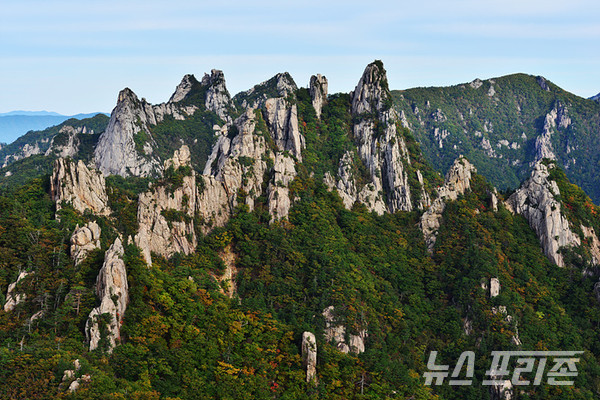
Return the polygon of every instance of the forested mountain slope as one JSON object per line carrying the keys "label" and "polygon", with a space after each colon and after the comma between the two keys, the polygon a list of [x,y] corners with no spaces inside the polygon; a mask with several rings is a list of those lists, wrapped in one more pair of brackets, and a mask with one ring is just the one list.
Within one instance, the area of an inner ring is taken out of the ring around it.
{"label": "forested mountain slope", "polygon": [[[308,89],[299,87],[286,72],[231,98],[221,72],[214,70],[200,80],[186,75],[168,102],[153,106],[125,88],[107,125],[91,152],[48,156],[51,173],[3,186],[0,194],[0,398],[85,399],[389,399],[595,399],[600,393],[600,359],[598,285],[600,210],[578,186],[572,185],[560,165],[546,158],[536,161],[518,189],[508,197],[497,191],[467,156],[450,161],[444,177],[429,165],[412,131],[402,126],[402,113],[396,112],[382,62],[369,63],[352,94],[328,95],[326,77],[313,75]],[[537,350],[583,351],[574,386],[482,386],[494,350]],[[464,350],[477,353],[472,386],[426,386],[424,376],[430,351],[438,351],[438,364],[454,364]]]}
{"label": "forested mountain slope", "polygon": [[600,187],[598,183],[600,155],[600,103],[579,97],[565,91],[543,78],[522,74],[517,74],[482,81],[478,79],[470,83],[448,87],[411,89],[393,92],[396,109],[403,115],[403,119],[423,146],[423,151],[428,161],[445,171],[459,154],[467,156],[484,176],[500,189],[514,189],[528,176],[534,163],[545,157],[555,159],[565,170],[569,179],[584,189],[596,203],[600,203]]}

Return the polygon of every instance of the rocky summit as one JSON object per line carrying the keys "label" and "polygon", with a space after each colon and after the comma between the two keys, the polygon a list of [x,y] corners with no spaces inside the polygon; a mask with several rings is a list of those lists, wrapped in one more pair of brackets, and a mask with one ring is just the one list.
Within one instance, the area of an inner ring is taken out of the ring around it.
{"label": "rocky summit", "polygon": [[[317,73],[299,84],[285,71],[236,95],[228,93],[224,72],[214,69],[199,78],[186,74],[166,103],[151,104],[126,87],[118,95],[112,115],[69,121],[43,131],[30,132],[14,143],[0,147],[0,240],[0,398],[171,399],[589,399],[598,398],[600,277],[600,211],[598,200],[600,104],[567,93],[543,77],[520,74],[445,87],[392,90],[382,61],[369,63],[350,93],[329,93],[329,77]],[[497,351],[584,352],[569,357],[544,356],[545,369],[520,368],[516,358],[494,370]],[[573,383],[552,385],[550,379],[573,379]],[[431,373],[439,375],[440,385],[427,383]],[[556,371],[568,371],[570,375],[557,378]]]}

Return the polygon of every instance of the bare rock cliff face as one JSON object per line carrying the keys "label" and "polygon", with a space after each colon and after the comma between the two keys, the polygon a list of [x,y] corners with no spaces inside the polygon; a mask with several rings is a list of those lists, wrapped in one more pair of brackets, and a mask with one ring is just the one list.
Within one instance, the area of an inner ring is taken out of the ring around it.
{"label": "bare rock cliff face", "polygon": [[229,108],[233,107],[230,95],[226,87],[224,75],[222,71],[213,69],[211,75],[205,74],[200,85],[207,87],[205,103],[206,108],[216,113],[224,121],[229,125],[233,122],[229,114]]}
{"label": "bare rock cliff face", "polygon": [[[87,321],[85,330],[89,345],[90,351],[97,349],[104,335],[108,343],[108,352],[112,352],[118,341],[120,341],[120,329],[128,303],[128,288],[127,275],[125,265],[123,258],[124,251],[121,240],[118,237],[113,244],[106,252],[104,263],[98,275],[96,282],[96,294],[101,299],[101,303],[99,307],[93,309],[90,313]],[[103,319],[103,314],[108,314],[110,317],[108,321]]]}
{"label": "bare rock cliff face", "polygon": [[[197,244],[193,220],[197,202],[196,173],[190,168],[192,174],[183,177],[182,186],[175,188],[162,185],[155,186],[148,192],[140,194],[139,199],[137,219],[139,223],[139,231],[135,238],[135,244],[142,249],[142,253],[147,263],[151,265],[151,251],[168,258],[179,251],[188,254],[193,252]],[[190,165],[190,152],[188,147],[184,145],[181,149],[175,152],[173,158],[166,161],[164,166],[165,170],[171,166],[175,171],[180,167]]]}
{"label": "bare rock cliff face", "polygon": [[[398,131],[399,116],[391,107],[392,101],[387,82],[386,73],[381,62],[375,62],[367,66],[352,96],[352,115],[356,122],[353,127],[353,134],[358,156],[367,168],[370,182],[359,189],[351,167],[355,159],[351,152],[346,153],[340,161],[336,187],[348,209],[356,200],[366,205],[368,209],[381,215],[385,212],[410,211],[416,208],[412,201],[406,166],[411,163],[404,139]],[[424,196],[418,207],[428,202],[428,196]]]}
{"label": "bare rock cliff face", "polygon": [[283,151],[288,151],[300,161],[302,160],[301,151],[305,146],[304,137],[300,135],[298,126],[297,107],[295,104],[289,104],[287,100],[283,98],[271,98],[266,100],[264,108],[265,112],[265,119],[272,135],[278,150]]}
{"label": "bare rock cliff face", "polygon": [[223,226],[227,221],[237,203],[237,195],[240,190],[247,194],[245,202],[252,211],[254,204],[254,200],[262,194],[262,185],[265,173],[269,169],[266,159],[274,157],[272,152],[268,147],[265,136],[256,132],[258,117],[254,110],[249,109],[233,123],[239,133],[230,139],[225,131],[219,137],[206,164],[201,183],[197,210],[205,222],[204,231],[216,226]]}
{"label": "bare rock cliff face", "polygon": [[75,128],[71,126],[66,125],[60,129],[59,133],[66,134],[67,138],[66,143],[57,144],[55,141],[56,137],[52,138],[50,146],[45,154],[46,156],[53,155],[61,158],[74,157],[78,152],[80,144],[80,141],[77,135],[83,133],[87,133],[86,127]]}
{"label": "bare rock cliff face", "polygon": [[[290,99],[296,87],[286,74],[278,74],[271,81],[275,82],[279,97],[269,98],[259,96],[250,108],[245,99],[246,111],[232,123],[236,135],[231,136],[226,130],[221,131],[213,148],[201,178],[197,210],[204,222],[202,229],[206,232],[216,226],[223,226],[228,220],[238,202],[238,194],[243,194],[245,203],[252,211],[256,199],[263,194],[265,177],[269,177],[266,193],[273,221],[287,217],[292,201],[289,196],[288,186],[296,176],[296,163],[301,162],[305,141],[299,130],[298,123],[297,107]],[[248,96],[262,88],[267,83],[262,83],[244,94]]]}
{"label": "bare rock cliff face", "polygon": [[432,251],[436,241],[438,230],[441,224],[442,216],[447,201],[454,201],[461,195],[470,190],[470,182],[472,174],[476,172],[476,168],[464,158],[460,156],[454,163],[446,174],[444,185],[438,189],[438,196],[433,202],[428,210],[421,216],[420,226],[429,251]]}
{"label": "bare rock cliff face", "polygon": [[88,208],[93,214],[106,216],[110,215],[110,210],[108,206],[108,197],[106,193],[104,177],[98,171],[88,169],[82,161],[75,162],[69,159],[62,159],[55,159],[53,173],[51,179],[51,189],[52,197],[57,205],[57,212],[61,207],[61,202],[71,203],[75,210],[84,213]]}
{"label": "bare rock cliff face", "polygon": [[557,252],[562,246],[579,246],[581,242],[579,237],[572,231],[568,221],[561,211],[561,203],[555,198],[561,194],[555,181],[549,180],[549,168],[555,168],[554,164],[546,165],[539,160],[535,165],[531,176],[507,201],[508,208],[515,213],[523,215],[536,233],[541,243],[543,251],[549,259],[560,267],[564,266],[563,256]]}
{"label": "bare rock cliff face", "polygon": [[287,217],[292,204],[292,199],[290,199],[290,193],[289,186],[296,176],[295,162],[292,158],[279,152],[275,157],[273,169],[273,177],[267,189],[269,210],[272,217],[272,221]]}
{"label": "bare rock cliff face", "polygon": [[317,362],[317,346],[316,339],[314,334],[310,332],[303,332],[302,339],[302,357],[303,363],[306,369],[306,382],[310,382],[312,381],[317,382],[316,370]]}
{"label": "bare rock cliff face", "polygon": [[100,242],[101,229],[96,222],[90,222],[81,227],[78,226],[71,237],[70,241],[71,245],[70,248],[71,256],[75,262],[75,265],[80,264],[92,250],[96,249],[101,247]]}
{"label": "bare rock cliff face", "polygon": [[4,311],[9,312],[15,309],[15,307],[26,299],[26,295],[22,293],[16,293],[17,285],[31,273],[29,273],[24,271],[20,273],[15,282],[9,284],[7,292],[6,299],[4,306]]}
{"label": "bare rock cliff face", "polygon": [[328,86],[328,82],[325,76],[319,74],[311,76],[309,89],[312,101],[313,109],[314,107],[318,119],[320,119],[321,114],[323,105],[327,102]]}
{"label": "bare rock cliff face", "polygon": [[124,176],[148,176],[158,168],[158,161],[150,157],[152,153],[151,146],[143,149],[147,158],[137,152],[134,137],[138,134],[149,134],[149,124],[156,123],[156,116],[151,106],[144,101],[140,101],[133,91],[127,88],[119,93],[117,105],[113,111],[106,130],[101,136],[95,151],[94,157],[97,168],[105,175],[113,174]]}
{"label": "bare rock cliff face", "polygon": [[346,342],[346,328],[343,324],[339,323],[336,319],[334,306],[328,306],[323,312],[323,316],[325,320],[325,340],[336,346],[338,350],[344,353],[350,353],[359,354],[365,352],[365,341],[368,335],[367,331],[364,329],[360,331],[357,335],[352,334],[348,335],[350,341]]}
{"label": "bare rock cliff face", "polygon": [[[117,105],[113,111],[108,125],[105,131],[101,136],[94,155],[96,165],[105,175],[114,174],[124,176],[148,176],[161,173],[162,164],[155,154],[153,149],[157,146],[151,134],[151,128],[164,120],[166,116],[171,116],[177,120],[183,120],[194,114],[198,107],[181,102],[194,92],[205,92],[205,106],[216,113],[226,122],[231,121],[227,111],[232,103],[226,87],[222,71],[213,70],[210,76],[205,75],[202,82],[198,82],[193,75],[186,75],[176,89],[169,102],[151,106],[145,99],[140,100],[130,89],[126,88],[119,93]],[[142,135],[144,143],[142,149],[136,148],[136,135]]]}
{"label": "bare rock cliff face", "polygon": [[566,108],[561,103],[557,103],[554,107],[545,117],[542,133],[536,139],[535,145],[536,153],[536,162],[546,158],[553,160],[557,159],[551,139],[553,134],[558,129],[563,129],[568,128],[571,124],[571,120],[568,115]]}

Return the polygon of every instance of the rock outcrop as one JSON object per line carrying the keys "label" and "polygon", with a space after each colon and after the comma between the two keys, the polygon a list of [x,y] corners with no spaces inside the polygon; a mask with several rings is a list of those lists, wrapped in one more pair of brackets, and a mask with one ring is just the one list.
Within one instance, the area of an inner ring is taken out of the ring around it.
{"label": "rock outcrop", "polygon": [[233,249],[233,247],[230,242],[223,250],[219,252],[219,256],[225,265],[225,269],[221,275],[211,273],[211,276],[220,284],[220,292],[230,298],[232,298],[237,294],[236,278],[237,272],[236,263],[237,257]]}
{"label": "rock outcrop", "polygon": [[429,251],[432,251],[437,238],[437,233],[441,224],[442,216],[444,210],[447,202],[456,200],[458,196],[463,194],[470,190],[470,182],[472,174],[476,172],[476,168],[463,157],[459,157],[450,168],[446,175],[444,185],[438,189],[438,196],[433,202],[428,210],[421,216],[420,226],[424,236]]}
{"label": "rock outcrop", "polygon": [[540,240],[544,252],[549,259],[560,267],[564,266],[563,256],[559,252],[560,248],[566,246],[579,246],[581,242],[580,238],[572,230],[567,218],[563,215],[561,202],[556,199],[561,194],[555,181],[549,179],[550,174],[549,170],[555,168],[555,164],[538,161],[535,165],[530,178],[507,200],[507,207],[513,212],[524,216]]}
{"label": "rock outcrop", "polygon": [[278,151],[287,151],[295,157],[298,161],[302,160],[301,152],[305,146],[304,137],[300,134],[298,124],[297,107],[295,104],[291,104],[284,98],[270,98],[265,101],[264,108],[264,112],[265,120],[268,126]]}
{"label": "rock outcrop", "polygon": [[[191,75],[186,75],[176,89],[169,102],[151,106],[145,99],[140,100],[131,90],[127,88],[120,92],[117,104],[111,115],[107,128],[100,138],[94,156],[96,165],[105,175],[116,174],[123,176],[146,176],[160,174],[163,165],[154,152],[157,145],[152,136],[152,127],[163,121],[167,115],[177,120],[183,120],[194,114],[198,106],[188,104],[185,100],[192,96],[203,95],[205,108],[214,112],[227,123],[232,123],[228,111],[234,107],[225,85],[225,81],[222,71],[213,70],[210,75],[205,75],[200,83]],[[202,99],[191,98],[196,102]]]}
{"label": "rock outcrop", "polygon": [[186,74],[182,79],[179,85],[176,87],[175,91],[169,99],[169,103],[175,103],[180,102],[185,99],[188,95],[198,83],[194,75],[190,74]]}
{"label": "rock outcrop", "polygon": [[[511,325],[511,329],[514,328],[514,333],[511,338],[511,342],[516,346],[521,346],[522,343],[519,337],[518,325],[516,320],[514,320],[513,316],[508,314],[507,307],[503,305],[498,306],[490,308],[493,315],[499,315],[503,317],[503,322],[507,324]],[[501,286],[498,278],[495,277],[490,279],[489,284],[489,295],[490,299],[494,298],[500,295]],[[488,286],[487,282],[483,282],[481,286],[484,290],[488,290]]]}
{"label": "rock outcrop", "polygon": [[568,128],[571,124],[571,120],[566,109],[559,101],[550,112],[545,117],[542,132],[536,139],[535,145],[536,153],[535,162],[539,161],[545,158],[553,160],[557,159],[552,142],[552,134],[558,129],[563,129]]}
{"label": "rock outcrop", "polygon": [[93,130],[88,130],[86,126],[74,127],[69,125],[65,125],[60,129],[59,134],[53,137],[49,147],[45,154],[46,156],[53,155],[60,158],[75,157],[78,153],[81,141],[78,135],[85,134],[94,134]]}
{"label": "rock outcrop", "polygon": [[501,286],[498,278],[491,278],[490,283],[490,298],[492,298],[497,297],[500,293]]}
{"label": "rock outcrop", "polygon": [[136,148],[135,136],[139,134],[141,139],[147,137],[151,140],[149,133],[151,124],[157,124],[156,114],[152,106],[144,100],[140,101],[133,91],[127,88],[119,93],[117,104],[111,115],[107,128],[100,138],[95,150],[94,157],[96,167],[105,175],[114,174],[124,176],[147,176],[159,169],[159,161],[152,157],[153,147],[150,140],[143,145],[143,154],[139,154]]}
{"label": "rock outcrop", "polygon": [[[490,388],[491,398],[499,400],[509,400],[513,398],[514,392],[513,386],[511,380],[502,380],[503,376],[491,376],[492,379],[499,382],[491,385]],[[497,307],[492,307],[492,314],[499,314],[504,317],[503,319],[503,323],[511,324],[513,321],[513,317],[507,313],[506,306],[501,306]],[[500,294],[500,284],[498,278],[490,278],[490,298],[494,298]],[[515,335],[512,336],[511,340],[514,345],[519,346],[522,344],[519,338],[518,330],[515,322]]]}
{"label": "rock outcrop", "polygon": [[97,215],[107,216],[111,214],[108,205],[108,197],[106,193],[104,177],[98,171],[88,169],[82,161],[75,162],[70,159],[61,158],[55,160],[51,182],[51,190],[52,198],[56,203],[57,211],[61,209],[63,202],[70,203],[74,209],[82,213],[88,210]]}
{"label": "rock outcrop", "polygon": [[292,158],[279,152],[275,157],[273,169],[273,177],[267,189],[268,197],[269,210],[272,217],[272,221],[287,217],[292,204],[292,201],[289,196],[290,191],[289,186],[296,176],[295,163]]}
{"label": "rock outcrop", "polygon": [[[335,180],[329,173],[326,177],[326,181],[329,181],[328,185],[331,189],[336,188],[346,208],[350,210],[358,198],[358,193],[355,180],[352,171],[352,167],[354,160],[353,152],[347,151],[343,156],[339,163],[338,172],[339,179],[336,186]],[[377,208],[377,213],[383,213],[385,205],[381,202],[380,202]],[[372,210],[375,206],[373,204],[371,208]]]}
{"label": "rock outcrop", "polygon": [[593,227],[587,227],[581,224],[581,228],[585,239],[588,245],[589,250],[591,258],[591,262],[595,265],[600,265],[600,241],[596,232]]}
{"label": "rock outcrop", "polygon": [[328,86],[328,82],[326,77],[320,74],[315,75],[311,76],[309,89],[313,107],[315,110],[318,119],[320,119],[323,105],[327,102]]}
{"label": "rock outcrop", "polygon": [[386,73],[381,62],[375,62],[367,66],[353,94],[352,101],[352,114],[356,122],[353,128],[354,141],[357,146],[358,154],[369,172],[371,181],[357,197],[362,201],[369,200],[366,204],[370,209],[380,212],[380,203],[383,202],[389,212],[404,211],[411,211],[413,207],[405,164],[411,164],[404,139],[397,131],[398,114],[391,106],[392,101],[387,82]]}
{"label": "rock outcrop", "polygon": [[124,249],[120,238],[117,238],[106,253],[103,265],[99,272],[96,282],[96,294],[101,300],[100,306],[95,308],[90,312],[85,329],[90,351],[97,349],[102,339],[107,340],[107,351],[111,353],[117,342],[120,341],[120,329],[128,303],[128,289],[127,274],[125,264],[123,260]]}
{"label": "rock outcrop", "polygon": [[[293,100],[296,88],[295,84],[288,74],[279,74],[270,80],[254,87],[249,91],[239,95],[246,111],[232,123],[230,130],[220,130],[200,180],[197,211],[204,223],[202,228],[205,232],[216,226],[224,225],[237,205],[240,197],[252,211],[256,199],[263,194],[267,195],[269,210],[273,216],[272,221],[287,217],[292,201],[289,196],[289,185],[296,176],[296,163],[302,161],[302,151],[305,146],[305,141],[299,130],[298,123],[297,107]],[[274,89],[279,97],[269,97],[267,93],[272,94]],[[265,194],[264,192],[265,177],[269,179]]]}
{"label": "rock outcrop", "polygon": [[68,384],[67,390],[72,393],[80,389],[82,383],[87,383],[91,381],[91,377],[89,374],[85,374],[78,378],[75,378],[81,368],[81,365],[79,359],[75,359],[73,363],[73,369],[69,369],[64,371],[61,384],[59,387],[63,387]]}
{"label": "rock outcrop", "polygon": [[203,230],[207,231],[216,226],[223,226],[229,218],[237,204],[237,196],[240,191],[246,194],[245,201],[251,211],[254,207],[254,200],[262,194],[262,186],[265,174],[269,168],[267,160],[274,158],[273,152],[268,148],[266,137],[270,132],[257,132],[257,125],[261,118],[258,110],[247,109],[245,113],[236,119],[233,124],[237,133],[233,138],[228,137],[227,133],[223,132],[218,138],[207,163],[201,179],[197,209],[204,222]]}
{"label": "rock outcrop", "polygon": [[9,284],[6,297],[6,301],[4,305],[4,311],[7,312],[14,310],[17,305],[26,300],[26,295],[22,293],[16,293],[17,285],[31,273],[27,273],[29,272],[21,271],[15,282]]}
{"label": "rock outcrop", "polygon": [[189,254],[195,250],[197,242],[194,226],[194,219],[197,198],[196,177],[195,171],[190,167],[191,158],[189,148],[185,145],[175,152],[173,158],[164,162],[164,170],[171,169],[176,173],[180,167],[188,167],[189,175],[183,176],[181,186],[175,188],[171,182],[156,185],[148,192],[140,194],[138,202],[138,210],[137,217],[139,224],[139,231],[135,238],[135,244],[142,249],[142,253],[147,263],[152,264],[151,253],[154,252],[168,258],[178,252]]}
{"label": "rock outcrop", "polygon": [[296,90],[298,89],[296,84],[290,74],[286,72],[276,74],[274,77],[255,86],[247,91],[237,94],[234,99],[244,109],[253,109],[262,108],[267,100],[270,98],[287,98],[295,95]]}
{"label": "rock outcrop", "polygon": [[26,143],[17,151],[15,153],[6,155],[2,164],[2,168],[3,168],[16,161],[35,155],[44,153],[43,152],[40,146],[48,145],[48,141],[51,140],[46,138],[32,143]]}
{"label": "rock outcrop", "polygon": [[92,250],[100,248],[100,240],[101,230],[99,226],[96,222],[90,222],[80,227],[78,225],[71,237],[70,242],[71,243],[70,250],[71,255],[76,265],[82,262]]}
{"label": "rock outcrop", "polygon": [[229,125],[230,125],[232,121],[229,110],[233,105],[230,95],[226,87],[224,75],[222,71],[213,69],[211,75],[205,74],[202,80],[201,85],[207,88],[205,102],[206,108],[214,112],[224,121]]}
{"label": "rock outcrop", "polygon": [[303,364],[306,369],[306,382],[314,381],[314,383],[317,383],[316,369],[317,361],[317,346],[316,339],[314,334],[310,332],[303,332],[302,339],[302,356]]}
{"label": "rock outcrop", "polygon": [[[509,400],[513,399],[514,389],[511,380],[505,380],[501,383],[492,385],[490,387],[491,400]],[[499,376],[497,377],[491,377],[495,380],[503,378]]]}
{"label": "rock outcrop", "polygon": [[[352,94],[352,102],[351,113],[355,122],[353,126],[353,139],[357,147],[356,154],[350,150],[344,154],[339,163],[337,179],[330,174],[325,175],[327,185],[331,188],[335,187],[343,200],[345,207],[349,208],[357,201],[366,205],[369,210],[381,215],[385,212],[410,211],[417,207],[426,207],[431,200],[423,188],[421,171],[411,172],[409,168],[411,162],[404,138],[398,130],[400,118],[392,106],[392,98],[388,87],[386,73],[381,62],[377,61],[367,66],[356,88]],[[408,178],[408,172],[415,173],[422,192],[420,202],[414,206]],[[366,168],[369,180],[359,188],[357,177],[353,173],[353,166],[362,162]]]}
{"label": "rock outcrop", "polygon": [[357,335],[352,334],[348,335],[349,340],[347,344],[346,339],[346,327],[338,322],[336,319],[334,306],[328,306],[323,312],[323,316],[325,320],[325,340],[335,346],[340,351],[344,353],[350,353],[359,354],[365,351],[365,341],[368,334],[365,329],[361,330]]}

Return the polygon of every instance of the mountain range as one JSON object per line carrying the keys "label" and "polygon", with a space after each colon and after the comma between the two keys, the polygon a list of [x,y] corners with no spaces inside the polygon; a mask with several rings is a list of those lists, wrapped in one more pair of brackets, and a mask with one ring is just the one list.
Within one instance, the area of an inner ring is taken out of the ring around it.
{"label": "mountain range", "polygon": [[10,143],[29,131],[40,130],[59,124],[71,118],[80,119],[89,118],[100,113],[94,113],[80,114],[69,116],[62,115],[54,112],[40,111],[10,111],[12,112],[0,113],[0,142]]}
{"label": "mountain range", "polygon": [[[329,94],[327,77],[314,74],[306,88],[298,86],[289,73],[283,73],[231,97],[222,72],[214,69],[200,79],[186,74],[168,101],[153,105],[126,88],[120,92],[110,118],[101,114],[28,133],[0,150],[0,301],[0,396],[4,398],[291,399],[591,399],[600,396],[600,238],[599,177],[600,103],[569,94],[542,77],[519,74],[449,87],[391,90],[381,60],[367,65],[353,92]],[[553,386],[547,378],[552,360],[540,378],[531,368],[509,375],[490,369],[494,351],[581,351],[572,384]],[[436,365],[455,365],[466,350],[475,356],[469,385],[426,385],[432,351],[437,353]],[[541,386],[525,382],[544,378]]]}

